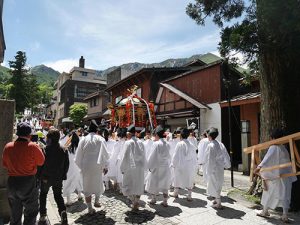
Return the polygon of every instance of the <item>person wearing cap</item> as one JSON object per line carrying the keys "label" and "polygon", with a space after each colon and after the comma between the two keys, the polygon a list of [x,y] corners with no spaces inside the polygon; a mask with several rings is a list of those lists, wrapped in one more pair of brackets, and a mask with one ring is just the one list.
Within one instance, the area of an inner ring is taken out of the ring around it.
{"label": "person wearing cap", "polygon": [[205,151],[204,156],[204,160],[203,164],[206,169],[207,195],[214,197],[215,199],[212,203],[212,207],[217,209],[221,209],[222,208],[221,201],[221,196],[220,196],[223,183],[224,179],[224,155],[222,151],[221,147],[219,143],[216,139],[218,135],[218,129],[214,127],[210,128],[207,134],[208,135],[209,143]]}
{"label": "person wearing cap", "polygon": [[171,161],[171,165],[173,169],[174,173],[174,182],[173,180],[174,192],[169,195],[178,199],[178,194],[179,188],[188,189],[188,195],[187,200],[192,202],[192,191],[194,179],[196,171],[197,162],[196,149],[187,139],[189,135],[189,130],[185,128],[181,130],[181,136],[182,140],[177,143],[174,154]]}
{"label": "person wearing cap", "polygon": [[105,139],[99,135],[97,135],[98,126],[95,120],[92,120],[89,126],[89,134],[81,139],[78,145],[75,157],[75,162],[81,171],[83,182],[83,191],[85,196],[85,200],[88,207],[88,214],[93,214],[97,211],[93,207],[91,201],[93,193],[95,196],[95,200],[94,207],[101,207],[99,200],[100,200],[100,196],[104,191],[104,186],[102,176],[102,170],[105,175],[107,173],[107,169],[109,156],[107,152],[107,147],[105,143]]}
{"label": "person wearing cap", "polygon": [[127,128],[127,140],[124,145],[124,156],[122,160],[121,159],[120,169],[123,175],[122,190],[123,194],[129,197],[132,202],[132,209],[138,210],[139,205],[139,201],[140,195],[144,194],[144,177],[145,157],[144,146],[142,142],[135,137],[135,127],[136,126],[132,125]]}
{"label": "person wearing cap", "polygon": [[32,225],[36,224],[36,217],[39,211],[38,192],[38,185],[36,180],[37,166],[42,166],[45,160],[44,154],[37,144],[30,141],[32,130],[29,124],[25,122],[20,122],[17,126],[17,130],[16,134],[18,137],[16,141],[7,143],[3,150],[2,161],[3,167],[7,170],[8,174],[7,188],[9,205],[10,205],[11,213],[10,224],[21,224],[22,213],[24,217],[23,225]]}
{"label": "person wearing cap", "polygon": [[66,209],[62,195],[62,191],[63,181],[67,179],[67,174],[69,167],[69,160],[68,153],[65,149],[60,146],[59,141],[60,135],[58,129],[51,129],[47,134],[47,144],[45,150],[45,162],[40,172],[41,187],[40,190],[40,217],[39,222],[45,222],[47,217],[47,209],[46,207],[47,197],[50,187],[52,187],[54,198],[58,208],[58,212],[61,217],[61,225],[67,225],[68,223]]}
{"label": "person wearing cap", "polygon": [[[145,155],[146,163],[151,153],[152,147],[152,146],[154,142],[151,137],[151,132],[149,131],[145,131],[146,135],[145,137],[145,141],[143,141],[143,143],[145,151]],[[147,178],[149,171],[145,165],[145,170],[144,175],[145,179],[144,180],[144,184],[146,184],[147,180]]]}
{"label": "person wearing cap", "polygon": [[170,145],[165,141],[164,136],[164,128],[158,125],[154,131],[155,138],[155,142],[153,144],[151,153],[147,162],[147,166],[150,172],[147,177],[147,180],[145,188],[147,192],[151,194],[151,199],[150,204],[156,204],[156,197],[161,191],[163,194],[163,201],[161,204],[165,207],[169,206],[167,202],[168,196],[168,190],[170,186],[171,182],[170,159]]}

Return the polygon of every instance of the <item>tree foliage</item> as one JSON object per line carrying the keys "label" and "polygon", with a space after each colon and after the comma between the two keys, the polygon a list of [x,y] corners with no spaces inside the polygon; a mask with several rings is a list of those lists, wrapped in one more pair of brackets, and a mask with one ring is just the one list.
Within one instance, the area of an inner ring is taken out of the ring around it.
{"label": "tree foliage", "polygon": [[27,56],[26,58],[26,53],[21,51],[18,51],[15,57],[15,61],[9,61],[10,71],[11,75],[12,75],[9,81],[9,83],[14,85],[10,88],[10,90],[8,96],[11,99],[15,99],[16,103],[16,112],[19,113],[24,111],[24,110],[28,105],[28,90],[27,86],[28,82],[28,69],[25,68],[26,64]]}
{"label": "tree foliage", "polygon": [[[300,100],[300,62],[299,58],[300,52],[300,0],[281,1],[277,0],[252,0],[248,1],[238,0],[196,0],[189,4],[186,9],[187,14],[199,24],[204,26],[206,18],[211,17],[216,24],[221,28],[221,41],[219,44],[219,49],[222,56],[228,58],[232,52],[241,53],[245,56],[245,62],[249,63],[253,72],[258,72],[260,84],[261,96],[261,141],[269,140],[270,131],[275,128],[281,127],[285,128],[288,133],[299,132],[299,122],[300,106],[298,103]],[[300,185],[298,181],[294,188],[292,202],[293,209],[300,209],[300,197],[295,191]]]}
{"label": "tree foliage", "polygon": [[16,113],[23,113],[25,108],[30,108],[34,112],[38,104],[49,104],[51,100],[53,93],[53,88],[46,83],[39,84],[35,75],[29,73],[30,69],[26,68],[26,62],[27,60],[26,53],[21,51],[16,52],[15,61],[9,61],[10,68],[9,73],[12,75],[8,78],[3,75],[0,80],[0,97],[8,99],[14,99],[16,102]]}
{"label": "tree foliage", "polygon": [[87,106],[86,104],[76,103],[70,107],[69,114],[69,116],[73,121],[74,124],[78,126],[81,124],[84,117],[87,113]]}

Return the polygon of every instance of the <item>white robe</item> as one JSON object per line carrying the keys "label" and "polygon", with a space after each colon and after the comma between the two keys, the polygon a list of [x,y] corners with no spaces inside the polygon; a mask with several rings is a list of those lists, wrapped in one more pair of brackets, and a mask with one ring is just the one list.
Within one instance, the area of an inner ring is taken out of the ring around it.
{"label": "white robe", "polygon": [[163,192],[165,193],[169,189],[171,182],[170,157],[169,153],[170,149],[170,145],[163,139],[161,139],[155,142],[154,142],[152,147],[151,154],[149,157],[147,164],[148,168],[151,172],[149,172],[147,179],[146,187],[145,188],[148,193],[154,194],[158,194],[159,192]]}
{"label": "white robe", "polygon": [[231,163],[230,156],[224,144],[221,142],[217,140],[219,144],[223,154],[224,160],[224,167],[225,169],[229,169],[231,167]]}
{"label": "white robe", "polygon": [[[177,138],[169,140],[169,142],[168,142],[170,145],[170,159],[172,159],[174,155],[176,146],[178,142],[179,143],[180,142],[180,138]],[[171,169],[171,184],[175,183],[174,182],[174,169]]]}
{"label": "white robe", "polygon": [[117,183],[122,183],[123,177],[123,176],[120,169],[121,161],[123,159],[124,153],[124,149],[125,139],[121,139],[115,144],[114,149],[114,153],[116,156],[116,173],[116,177]]}
{"label": "white robe", "polygon": [[197,155],[198,164],[201,164],[200,169],[202,169],[203,174],[203,178],[204,182],[207,182],[207,176],[206,165],[204,164],[205,160],[205,152],[209,143],[209,139],[208,138],[204,138],[202,139],[201,139],[198,145],[198,157]]}
{"label": "white robe", "polygon": [[69,162],[70,162],[68,171],[67,176],[67,180],[64,180],[63,183],[63,196],[66,197],[73,193],[74,193],[75,190],[82,192],[83,190],[82,178],[79,167],[76,165],[75,160],[75,154],[69,152]]}
{"label": "white robe", "polygon": [[146,160],[144,176],[145,177],[144,184],[146,184],[148,177],[149,170],[148,169],[147,165],[146,165],[149,158],[151,154],[152,150],[152,148],[154,141],[150,139],[148,139],[143,142],[143,143],[145,151],[145,158]]}
{"label": "white robe", "polygon": [[144,192],[144,174],[145,160],[145,156],[144,147],[141,141],[136,139],[136,137],[132,137],[131,139],[126,141],[124,145],[124,155],[120,165],[120,169],[123,174],[122,191],[125,196],[138,195],[142,195]]}
{"label": "white robe", "polygon": [[171,164],[173,168],[174,174],[173,186],[177,188],[177,187],[182,188],[187,188],[189,189],[193,187],[193,184],[196,171],[197,162],[197,158],[195,146],[192,145],[187,139],[183,139],[183,140],[177,143],[174,154],[172,158]]}
{"label": "white robe", "polygon": [[[289,208],[291,196],[292,183],[298,179],[294,176],[282,178],[279,178],[281,174],[291,173],[292,171],[291,166],[286,168],[269,171],[261,172],[261,176],[266,179],[268,190],[264,190],[262,195],[261,204],[266,207],[273,209],[277,207]],[[282,145],[272,145],[268,150],[262,161],[258,166],[262,168],[269,167],[290,162],[290,157],[288,152],[286,148]]]}
{"label": "white robe", "polygon": [[217,140],[214,140],[210,141],[205,152],[204,163],[206,169],[207,177],[206,176],[207,182],[207,193],[208,195],[213,197],[220,198],[220,194],[221,192],[224,179],[224,155],[221,149],[221,147],[218,141]]}
{"label": "white robe", "polygon": [[114,149],[114,147],[117,142],[113,140],[110,139],[106,142],[105,142],[107,146],[107,151],[109,155],[108,169],[108,173],[104,176],[104,180],[107,181],[108,181],[108,178],[115,178],[116,176],[117,171],[116,166],[116,154],[114,154],[115,147]]}
{"label": "white robe", "polygon": [[190,136],[186,139],[189,140],[191,144],[195,146],[196,150],[198,147],[198,143],[197,139],[193,136],[192,137]]}
{"label": "white robe", "polygon": [[102,178],[102,170],[107,167],[109,156],[107,152],[105,141],[102,137],[93,133],[91,133],[81,139],[78,145],[75,158],[75,162],[80,169],[82,174],[83,182],[83,189],[85,196],[89,196],[92,194],[101,195],[104,191],[104,186]]}

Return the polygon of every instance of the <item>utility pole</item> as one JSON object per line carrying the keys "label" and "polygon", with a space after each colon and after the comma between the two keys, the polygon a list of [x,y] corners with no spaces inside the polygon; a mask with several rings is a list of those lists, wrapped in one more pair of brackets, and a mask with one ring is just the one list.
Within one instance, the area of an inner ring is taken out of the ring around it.
{"label": "utility pole", "polygon": [[231,165],[231,187],[234,187],[234,182],[233,163],[233,158],[232,139],[232,129],[231,114],[232,108],[231,103],[230,84],[231,84],[228,72],[228,63],[227,61],[223,61],[221,65],[221,71],[223,79],[223,82],[225,86],[227,94],[228,108],[228,119],[229,133],[228,131],[229,137],[229,146]]}

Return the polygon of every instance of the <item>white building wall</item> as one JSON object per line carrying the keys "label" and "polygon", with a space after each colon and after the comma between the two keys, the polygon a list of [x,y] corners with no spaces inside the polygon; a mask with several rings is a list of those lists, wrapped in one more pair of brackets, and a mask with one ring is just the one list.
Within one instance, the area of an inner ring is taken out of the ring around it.
{"label": "white building wall", "polygon": [[202,109],[200,115],[200,130],[202,134],[207,128],[214,127],[218,129],[219,131],[219,135],[217,139],[220,140],[221,140],[222,133],[221,126],[221,108],[219,103],[215,103],[211,104],[208,104],[209,107],[211,107],[211,110],[207,109]]}

